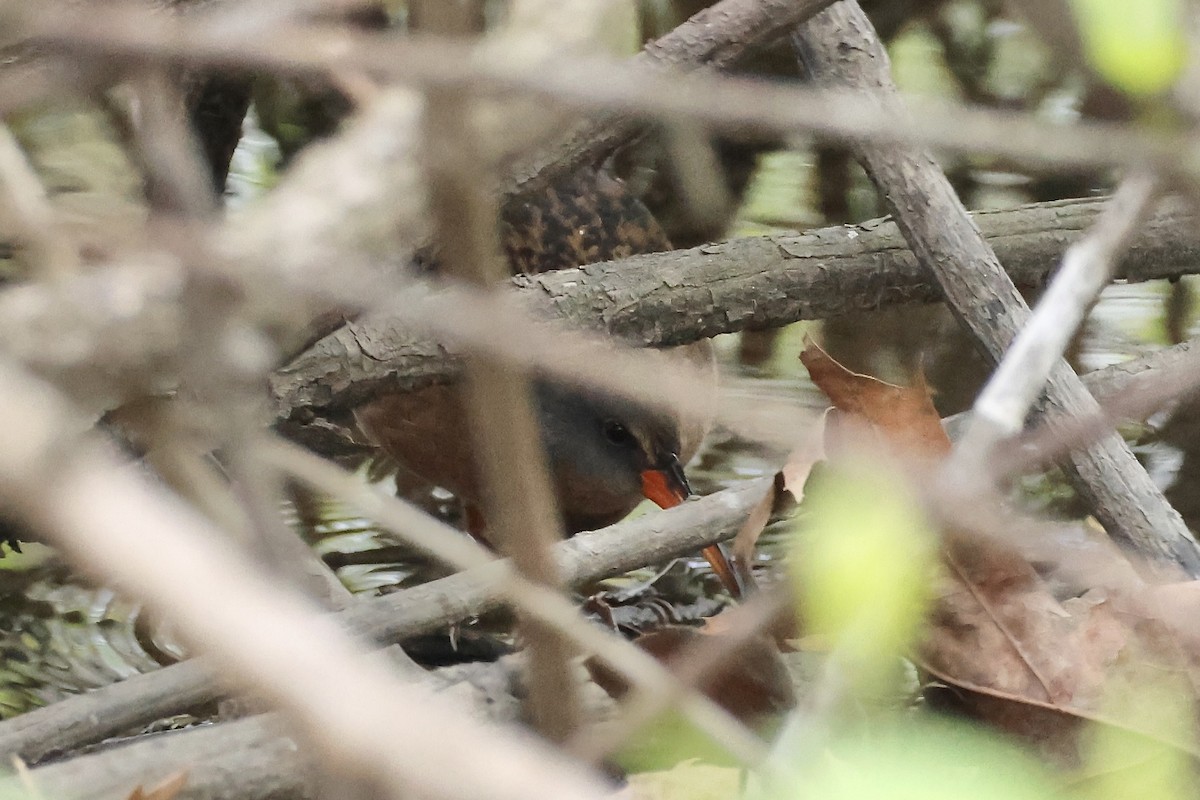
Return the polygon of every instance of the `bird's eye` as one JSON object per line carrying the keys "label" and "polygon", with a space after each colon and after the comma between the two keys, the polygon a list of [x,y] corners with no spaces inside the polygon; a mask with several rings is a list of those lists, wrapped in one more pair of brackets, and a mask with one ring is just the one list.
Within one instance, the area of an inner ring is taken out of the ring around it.
{"label": "bird's eye", "polygon": [[604,423],[603,433],[607,441],[614,445],[627,446],[635,442],[634,437],[626,427],[620,423],[615,421],[608,421]]}

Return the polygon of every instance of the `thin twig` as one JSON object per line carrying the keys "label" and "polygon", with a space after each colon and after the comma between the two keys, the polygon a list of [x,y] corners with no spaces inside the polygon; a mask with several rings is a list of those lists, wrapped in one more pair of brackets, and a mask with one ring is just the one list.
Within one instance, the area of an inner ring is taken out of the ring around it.
{"label": "thin twig", "polygon": [[[997,454],[996,472],[1001,476],[1053,458],[1046,453],[1051,448],[1060,455],[1064,451],[1057,448],[1073,449],[1080,443],[1073,438],[1060,439],[1068,428],[1076,427],[1083,441],[1093,439],[1097,434],[1094,425],[1102,425],[1105,432],[1121,421],[1143,420],[1173,400],[1186,397],[1200,371],[1197,366],[1196,340],[1189,340],[1167,348],[1149,351],[1138,356],[1082,375],[1082,382],[1104,410],[1105,420],[1077,419],[1056,430],[1053,436],[1060,437],[1058,448],[1045,438],[1048,432],[1039,426],[1032,429],[1027,437],[1013,443],[1010,454],[1014,460],[1010,466],[1004,454]],[[960,440],[970,421],[971,411],[965,411],[942,420],[952,440]]]}
{"label": "thin twig", "polygon": [[974,404],[972,422],[950,462],[951,470],[961,467],[964,459],[982,460],[999,439],[1019,432],[1052,370],[1059,361],[1103,289],[1107,286],[1129,241],[1152,212],[1160,187],[1154,175],[1138,173],[1125,180],[1118,188],[1104,212],[1084,238],[1072,244],[1063,256],[1062,264],[1028,321],[1022,328]]}
{"label": "thin twig", "polygon": [[79,257],[70,238],[56,223],[56,216],[41,181],[29,163],[9,128],[0,126],[0,184],[3,188],[3,214],[10,235],[14,235],[29,249],[33,267],[48,277],[65,280],[79,268]]}
{"label": "thin twig", "polygon": [[[0,489],[9,508],[22,515],[83,570],[119,584],[179,626],[182,633],[222,665],[221,678],[231,685],[250,686],[272,700],[317,748],[327,766],[354,781],[366,781],[388,797],[523,798],[550,790],[555,796],[598,799],[606,795],[602,783],[519,731],[501,730],[470,719],[459,706],[397,680],[392,672],[313,606],[277,586],[219,544],[220,536],[206,521],[86,443],[64,441],[61,431],[72,429],[71,415],[57,394],[15,368],[4,365],[3,413],[12,422],[0,448]],[[339,692],[328,692],[326,682],[334,674],[342,681]]]}
{"label": "thin twig", "polygon": [[[391,643],[438,629],[497,607],[504,599],[536,605],[543,601],[540,595],[531,600],[513,595],[507,565],[447,526],[395,498],[384,495],[336,467],[291,445],[278,449],[255,447],[257,456],[323,492],[337,497],[400,534],[419,550],[465,571],[409,590],[366,600],[336,617],[352,630],[373,641]],[[0,723],[0,753],[16,753],[32,763],[52,752],[68,750],[213,701],[220,696],[206,659],[199,657],[71,698]],[[561,542],[555,549],[568,583],[576,585],[623,573],[648,563],[659,563],[733,536],[766,487],[753,481],[679,507]],[[572,628],[594,637],[605,632],[580,620],[576,609],[560,597],[550,602],[566,606],[561,615],[573,619]],[[611,661],[610,665],[639,685],[639,667]],[[603,654],[615,645],[590,640],[585,645]],[[725,734],[721,737],[728,747],[736,747],[737,738]],[[652,661],[647,669],[662,669]]]}
{"label": "thin twig", "polygon": [[1069,451],[1083,447],[1109,432],[1119,423],[1130,420],[1142,420],[1168,406],[1194,397],[1200,386],[1200,354],[1194,349],[1194,340],[1171,348],[1179,357],[1140,375],[1140,380],[1125,381],[1120,390],[1096,395],[1100,410],[1092,415],[1062,419],[1060,415],[1048,415],[1036,426],[1021,435],[1000,443],[988,465],[994,476],[1001,478],[1043,468]]}
{"label": "thin twig", "polygon": [[[293,445],[279,443],[262,445],[262,457],[300,480],[351,505],[425,553],[456,569],[497,565],[493,557],[479,545],[399,499],[383,495],[329,463]],[[515,575],[508,575],[503,592],[513,605],[570,638],[574,644],[619,672],[636,687],[655,695],[666,693],[677,695],[674,678],[659,663],[628,643],[583,619],[574,605],[559,594]],[[686,692],[679,703],[682,713],[715,743],[749,765],[760,762],[764,752],[760,741],[707,699],[694,692]],[[561,572],[572,582],[573,568],[560,565]],[[761,493],[757,486],[746,491]]]}
{"label": "thin twig", "polygon": [[[634,58],[634,63],[652,68],[691,69],[702,66],[712,69],[727,69],[737,64],[748,54],[787,35],[794,27],[830,4],[833,0],[721,0],[699,12],[669,33],[650,43]],[[526,194],[549,186],[556,179],[584,165],[596,163],[622,143],[634,137],[644,127],[638,119],[608,112],[597,119],[585,120],[551,146],[545,146],[518,158],[509,166],[504,195]]]}
{"label": "thin twig", "polygon": [[128,83],[127,93],[118,93],[117,101],[125,131],[133,146],[133,152],[144,175],[146,200],[151,210],[160,213],[204,218],[217,213],[218,205],[193,133],[187,124],[184,97],[178,85],[178,79],[162,67],[149,67]]}
{"label": "thin twig", "polygon": [[[550,548],[562,535],[528,375],[492,358],[476,357],[468,359],[463,393],[474,445],[472,453],[484,493],[488,532],[522,577],[554,591],[563,589],[562,577]],[[491,190],[492,171],[484,156],[470,98],[456,90],[437,90],[426,94],[423,124],[423,146],[431,212],[445,274],[486,291],[499,289],[511,275],[501,254],[498,205]],[[579,723],[578,679],[568,643],[557,630],[545,626],[517,608],[528,653],[529,712],[536,727],[552,741],[563,741]],[[446,34],[461,33],[468,27],[467,8],[434,0],[420,6]],[[459,435],[458,431],[433,430],[426,436]]]}
{"label": "thin twig", "polygon": [[485,53],[466,45],[412,38],[400,40],[372,33],[331,32],[309,27],[284,27],[240,41],[233,32],[192,17],[183,20],[146,16],[139,6],[114,6],[101,18],[91,17],[81,26],[75,7],[38,4],[37,14],[21,21],[21,31],[34,40],[68,47],[76,52],[129,55],[210,66],[251,68],[310,76],[348,69],[420,87],[466,87],[477,94],[503,96],[518,92],[592,111],[621,111],[629,114],[693,118],[717,127],[779,135],[810,133],[846,141],[879,145],[923,144],[954,152],[985,153],[1058,168],[1150,164],[1167,172],[1180,169],[1178,154],[1187,146],[1177,138],[1119,125],[1092,122],[1058,126],[1007,113],[942,105],[923,106],[917,116],[899,118],[857,93],[771,85],[759,81],[697,73],[680,76],[640,65],[593,57],[555,63],[553,70]]}

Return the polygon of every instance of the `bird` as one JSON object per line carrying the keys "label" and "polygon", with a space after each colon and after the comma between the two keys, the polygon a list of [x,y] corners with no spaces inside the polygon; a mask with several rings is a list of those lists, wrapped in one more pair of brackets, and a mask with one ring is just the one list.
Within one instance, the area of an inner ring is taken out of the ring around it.
{"label": "bird", "polygon": [[[664,507],[676,506],[692,494],[683,466],[695,454],[708,428],[708,420],[674,414],[539,379],[534,382],[533,398],[554,491],[568,534],[605,527],[625,517],[644,497]],[[437,385],[410,392],[389,394],[355,410],[356,421],[363,432],[395,460],[431,483],[453,491],[460,499],[477,506],[482,494],[474,466],[463,399],[456,385]],[[711,362],[707,347],[698,347],[677,355],[690,361]]]}
{"label": "bird", "polygon": [[[616,397],[538,378],[533,381],[533,398],[552,485],[565,532],[569,535],[606,526],[622,519],[645,498],[666,509],[678,505],[693,494],[684,469],[713,423],[713,413],[699,415],[646,407]],[[654,217],[619,179],[602,169],[582,169],[539,195],[505,203],[499,223],[503,247],[513,273],[531,274],[670,249],[670,244]],[[450,384],[379,396],[353,410],[358,427],[365,437],[403,467],[432,484],[453,492],[467,507],[468,530],[486,543],[486,522],[479,513],[481,493],[471,452],[471,441],[459,386]],[[709,342],[705,341],[659,351],[666,357],[688,362],[712,376],[714,401],[716,385],[715,359]],[[713,545],[702,552],[730,593],[740,597],[743,588],[722,548]],[[436,273],[436,252],[426,253],[418,260],[423,269]]]}

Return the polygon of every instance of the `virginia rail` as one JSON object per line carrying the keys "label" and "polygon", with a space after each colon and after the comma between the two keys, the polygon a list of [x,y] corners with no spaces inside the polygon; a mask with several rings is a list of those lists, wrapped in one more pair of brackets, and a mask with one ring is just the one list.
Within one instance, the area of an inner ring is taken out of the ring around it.
{"label": "virginia rail", "polygon": [[[691,493],[683,467],[697,450],[712,421],[652,410],[611,398],[539,381],[535,387],[540,426],[558,504],[568,534],[606,526],[626,516],[644,497],[665,508],[682,503]],[[584,171],[533,201],[508,203],[501,213],[502,242],[514,272],[534,273],[668,249],[669,243],[654,217],[620,182],[603,173]],[[357,409],[355,415],[362,430],[389,455],[425,480],[451,491],[472,508],[479,498],[465,416],[456,387],[434,386],[420,391],[385,396]],[[685,358],[715,374],[713,355],[707,341],[665,352],[671,358]],[[729,591],[740,594],[735,576],[719,546],[703,552]]]}

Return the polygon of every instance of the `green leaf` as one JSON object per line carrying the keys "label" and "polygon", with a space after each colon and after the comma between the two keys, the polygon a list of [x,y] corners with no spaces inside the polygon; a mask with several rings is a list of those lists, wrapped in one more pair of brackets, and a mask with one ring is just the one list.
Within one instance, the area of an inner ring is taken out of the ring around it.
{"label": "green leaf", "polygon": [[1098,74],[1115,86],[1130,94],[1143,96],[1161,93],[1172,85],[1183,69],[1187,56],[1184,17],[1185,8],[1183,0],[1138,0],[1137,4],[1123,0],[1070,0],[1072,5],[1088,59]]}
{"label": "green leaf", "polygon": [[810,631],[836,638],[841,656],[860,674],[851,677],[864,689],[891,674],[896,657],[910,644],[923,620],[929,599],[930,577],[935,563],[936,541],[921,511],[903,483],[895,476],[877,468],[859,467],[852,471],[840,466],[824,471],[808,483],[805,524],[790,562],[801,600],[801,612]]}
{"label": "green leaf", "polygon": [[678,710],[673,709],[666,712],[640,731],[624,744],[614,760],[628,773],[652,772],[666,770],[685,762],[697,762],[714,765],[730,766],[736,764],[730,755],[684,717]]}
{"label": "green leaf", "polygon": [[1058,796],[1051,778],[1039,763],[1001,738],[966,723],[931,718],[909,718],[871,728],[870,736],[862,732],[835,742],[797,774],[792,785],[777,788],[771,800],[789,800],[794,797],[827,800],[1031,800],[1046,800]]}
{"label": "green leaf", "polygon": [[630,800],[727,800],[739,796],[741,770],[733,767],[721,767],[689,760],[664,771],[648,772],[630,776],[628,783]]}
{"label": "green leaf", "polygon": [[1081,745],[1086,761],[1078,786],[1078,795],[1089,800],[1123,800],[1129,796],[1152,800],[1182,800],[1196,796],[1197,784],[1193,771],[1195,736],[1192,726],[1191,704],[1183,700],[1191,696],[1193,688],[1178,676],[1164,673],[1160,681],[1137,686],[1107,685],[1103,718],[1134,721],[1147,735],[1122,727],[1098,722],[1091,724],[1083,734]]}

